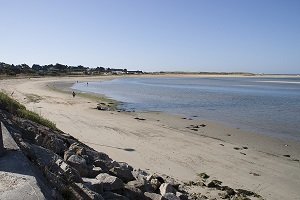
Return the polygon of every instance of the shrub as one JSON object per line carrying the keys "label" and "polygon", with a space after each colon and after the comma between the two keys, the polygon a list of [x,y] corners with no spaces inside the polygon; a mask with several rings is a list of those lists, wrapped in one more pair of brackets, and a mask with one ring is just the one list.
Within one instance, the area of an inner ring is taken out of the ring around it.
{"label": "shrub", "polygon": [[13,114],[16,114],[18,110],[22,110],[26,109],[24,105],[21,104],[17,101],[11,98],[6,94],[2,92],[0,92],[0,108],[5,110]]}

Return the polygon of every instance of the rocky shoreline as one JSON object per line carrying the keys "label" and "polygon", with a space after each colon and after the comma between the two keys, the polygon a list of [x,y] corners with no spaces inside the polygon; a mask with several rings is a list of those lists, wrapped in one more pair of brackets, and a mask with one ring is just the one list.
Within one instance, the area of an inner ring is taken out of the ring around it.
{"label": "rocky shoreline", "polygon": [[147,200],[166,199],[170,200],[189,199],[264,199],[259,195],[250,191],[239,189],[233,189],[227,186],[222,186],[222,182],[217,180],[212,180],[208,181],[209,176],[205,173],[199,174],[199,179],[185,183],[178,181],[173,178],[166,175],[156,174],[150,174],[143,170],[139,169],[135,169],[125,162],[118,162],[110,158],[107,154],[97,151],[82,143],[70,135],[59,130],[53,130],[31,121],[17,117],[5,111],[0,111],[1,120],[13,137],[20,148],[30,161],[38,167],[48,181],[54,192],[52,192],[53,199],[143,199]]}

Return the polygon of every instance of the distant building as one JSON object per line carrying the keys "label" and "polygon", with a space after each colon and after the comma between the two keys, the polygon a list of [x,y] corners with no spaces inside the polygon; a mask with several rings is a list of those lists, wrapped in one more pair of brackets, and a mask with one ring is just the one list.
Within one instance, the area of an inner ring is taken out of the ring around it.
{"label": "distant building", "polygon": [[136,70],[138,71],[127,71],[127,74],[143,74],[143,71],[142,71]]}
{"label": "distant building", "polygon": [[111,73],[114,74],[124,74],[128,71],[125,69],[111,69]]}

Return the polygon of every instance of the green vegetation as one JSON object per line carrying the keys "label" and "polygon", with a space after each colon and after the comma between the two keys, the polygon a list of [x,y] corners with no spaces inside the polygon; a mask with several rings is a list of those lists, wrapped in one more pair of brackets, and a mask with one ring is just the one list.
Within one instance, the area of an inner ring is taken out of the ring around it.
{"label": "green vegetation", "polygon": [[31,111],[27,110],[25,106],[21,104],[17,101],[13,99],[6,94],[2,92],[0,92],[0,108],[9,112],[19,117],[27,119],[45,126],[50,128],[51,129],[55,130],[56,129],[56,125],[54,123]]}
{"label": "green vegetation", "polygon": [[39,76],[55,76],[76,75],[74,76],[83,75],[97,75],[112,74],[116,75],[125,74],[143,74],[143,72],[138,70],[139,71],[127,71],[127,69],[117,69],[111,68],[97,67],[95,66],[91,68],[82,66],[83,65],[74,66],[70,66],[57,63],[53,65],[54,64],[43,65],[33,64],[31,68],[28,64],[18,64],[18,65],[3,63],[5,62],[0,62],[0,74],[10,76],[27,75],[34,76],[38,75]]}

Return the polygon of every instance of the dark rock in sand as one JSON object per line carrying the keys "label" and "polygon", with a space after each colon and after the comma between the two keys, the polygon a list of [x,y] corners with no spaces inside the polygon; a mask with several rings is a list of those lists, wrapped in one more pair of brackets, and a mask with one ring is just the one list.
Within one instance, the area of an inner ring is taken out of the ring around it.
{"label": "dark rock in sand", "polygon": [[110,109],[108,107],[104,107],[104,106],[99,105],[98,104],[97,109],[103,111],[108,111]]}
{"label": "dark rock in sand", "polygon": [[243,189],[236,189],[236,194],[240,196],[250,196],[257,197],[257,198],[261,197],[261,196],[251,191],[250,191]]}
{"label": "dark rock in sand", "polygon": [[254,176],[260,176],[260,174],[252,172],[248,173],[251,174]]}
{"label": "dark rock in sand", "polygon": [[220,188],[220,187],[222,183],[221,181],[217,180],[213,180],[209,183],[208,183],[207,187],[212,188]]}
{"label": "dark rock in sand", "polygon": [[220,190],[221,189],[223,191],[225,191],[228,196],[232,196],[236,194],[234,190],[231,188],[227,186],[221,186]]}
{"label": "dark rock in sand", "polygon": [[199,177],[203,179],[208,179],[210,176],[205,173],[201,173],[197,175],[199,176]]}

